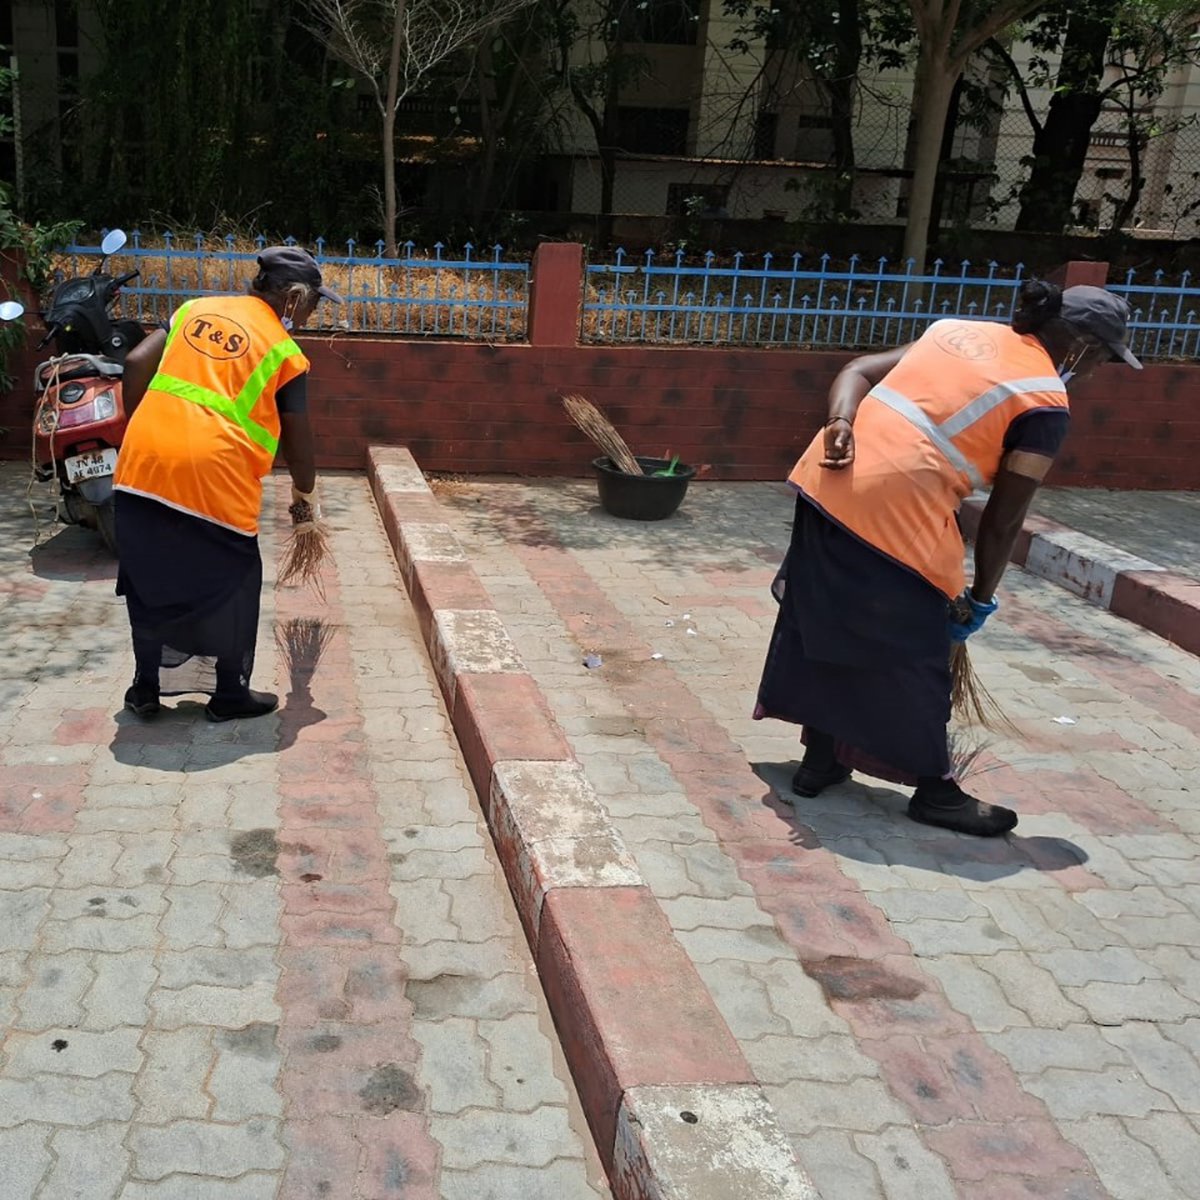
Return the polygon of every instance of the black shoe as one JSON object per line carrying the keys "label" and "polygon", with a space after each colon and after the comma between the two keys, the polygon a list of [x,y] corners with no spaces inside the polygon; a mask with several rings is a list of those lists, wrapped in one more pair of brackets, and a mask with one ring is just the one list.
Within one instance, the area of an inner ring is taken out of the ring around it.
{"label": "black shoe", "polygon": [[807,798],[815,797],[827,788],[844,782],[850,778],[851,770],[835,760],[829,767],[815,768],[802,762],[798,767],[792,779],[792,791],[797,795]]}
{"label": "black shoe", "polygon": [[243,695],[230,698],[212,697],[205,709],[208,720],[215,722],[222,722],[239,719],[249,719],[264,716],[274,711],[278,706],[278,697],[274,694],[247,690]]}
{"label": "black shoe", "polygon": [[157,715],[161,710],[159,688],[154,686],[135,682],[125,693],[124,702],[125,709],[132,712],[139,717],[146,718]]}
{"label": "black shoe", "polygon": [[966,793],[954,781],[942,781],[936,788],[925,785],[918,786],[911,799],[908,808],[908,816],[917,822],[975,836],[986,837],[1000,836],[1012,830],[1018,823],[1017,814],[1012,810],[980,801]]}

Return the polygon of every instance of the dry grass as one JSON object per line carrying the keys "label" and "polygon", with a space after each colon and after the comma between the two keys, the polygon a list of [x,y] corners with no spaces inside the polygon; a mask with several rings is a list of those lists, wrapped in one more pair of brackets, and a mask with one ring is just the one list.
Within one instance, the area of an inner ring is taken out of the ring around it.
{"label": "dry grass", "polygon": [[[488,341],[522,340],[526,335],[527,283],[525,271],[491,271],[486,260],[468,270],[443,266],[433,259],[414,259],[412,265],[350,265],[333,261],[321,263],[324,282],[349,300],[344,306],[322,305],[309,328],[416,335],[465,337]],[[142,276],[129,287],[155,289],[155,294],[127,293],[117,310],[119,316],[159,320],[167,318],[178,305],[202,292],[242,292],[256,271],[257,245],[251,240],[213,241],[196,257],[194,240],[175,241],[172,251],[143,241],[138,254],[120,253],[109,259],[109,271],[118,275],[138,268]],[[60,254],[54,264],[69,277],[92,264]],[[231,261],[227,256],[230,251],[248,257]],[[495,302],[514,303],[515,307],[495,307]]]}

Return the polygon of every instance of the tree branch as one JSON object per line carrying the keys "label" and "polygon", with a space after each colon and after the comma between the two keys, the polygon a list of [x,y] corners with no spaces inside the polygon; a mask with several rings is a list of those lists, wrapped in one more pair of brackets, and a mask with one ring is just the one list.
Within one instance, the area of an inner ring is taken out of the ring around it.
{"label": "tree branch", "polygon": [[982,47],[999,58],[1016,86],[1023,108],[1035,134],[1040,135],[1043,130],[1043,125],[1036,113],[1023,77],[1015,61],[1007,49],[997,38],[992,37]]}

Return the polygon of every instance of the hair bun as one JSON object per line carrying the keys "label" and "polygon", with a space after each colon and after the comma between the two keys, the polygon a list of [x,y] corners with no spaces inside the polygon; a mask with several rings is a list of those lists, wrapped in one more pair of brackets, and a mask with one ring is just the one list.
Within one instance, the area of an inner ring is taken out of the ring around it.
{"label": "hair bun", "polygon": [[1018,292],[1016,308],[1012,320],[1012,328],[1019,334],[1035,333],[1046,324],[1060,315],[1063,303],[1063,292],[1061,287],[1043,280],[1029,279],[1022,283]]}

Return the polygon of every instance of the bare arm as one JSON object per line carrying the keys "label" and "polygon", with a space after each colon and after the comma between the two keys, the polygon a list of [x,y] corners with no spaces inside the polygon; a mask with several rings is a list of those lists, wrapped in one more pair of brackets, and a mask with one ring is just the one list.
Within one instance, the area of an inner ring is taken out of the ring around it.
{"label": "bare arm", "polygon": [[316,485],[315,451],[311,427],[307,413],[284,412],[280,414],[281,433],[280,444],[296,490],[307,495],[312,493]]}
{"label": "bare arm", "polygon": [[130,350],[125,360],[122,382],[122,401],[127,415],[131,415],[143,397],[160,363],[167,336],[164,330],[155,330]]}
{"label": "bare arm", "polygon": [[848,363],[837,376],[830,390],[825,439],[825,457],[820,466],[834,470],[842,469],[854,461],[853,423],[862,400],[899,362],[907,351],[908,345],[881,353],[861,356]]}
{"label": "bare arm", "polygon": [[985,603],[992,600],[1005,571],[1031,502],[1053,461],[1050,457],[1025,451],[1015,451],[1006,456],[997,475],[989,500],[982,515],[976,537],[975,558],[975,575],[971,590],[974,599]]}

